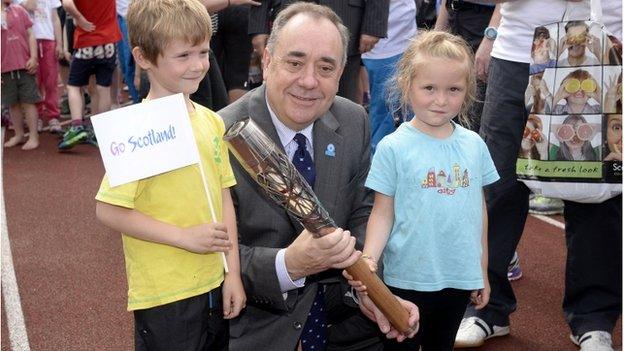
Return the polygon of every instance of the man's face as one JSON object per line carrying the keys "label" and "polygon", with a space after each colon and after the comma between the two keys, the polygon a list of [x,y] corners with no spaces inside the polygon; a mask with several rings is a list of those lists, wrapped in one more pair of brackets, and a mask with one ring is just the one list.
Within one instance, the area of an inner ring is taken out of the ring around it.
{"label": "man's face", "polygon": [[344,67],[342,64],[343,48],[340,34],[336,26],[327,19],[313,19],[304,14],[299,14],[290,19],[281,32],[272,54],[264,50],[264,78],[266,82],[267,95],[270,106],[282,123],[296,131],[305,128],[329,110],[338,89],[338,84]]}

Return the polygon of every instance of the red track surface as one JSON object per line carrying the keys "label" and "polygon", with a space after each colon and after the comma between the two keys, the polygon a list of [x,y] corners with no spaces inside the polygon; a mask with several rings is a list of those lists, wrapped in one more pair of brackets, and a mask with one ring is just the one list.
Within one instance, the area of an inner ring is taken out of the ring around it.
{"label": "red track surface", "polygon": [[[120,235],[100,225],[94,217],[95,197],[103,172],[103,167],[96,148],[86,145],[77,146],[71,153],[60,154],[56,150],[56,138],[44,133],[39,150],[24,152],[18,148],[4,149],[3,172],[7,220],[13,258],[31,350],[131,350],[133,346],[132,315],[125,310],[126,302],[125,272]],[[561,311],[564,273],[565,245],[563,230],[529,216],[519,251],[524,277],[513,283],[519,303],[518,310],[513,314],[511,336],[489,340],[480,351],[578,350],[568,339],[568,330]],[[3,304],[1,350],[10,351],[5,308]],[[615,339],[616,349],[621,349],[621,324],[618,323]]]}

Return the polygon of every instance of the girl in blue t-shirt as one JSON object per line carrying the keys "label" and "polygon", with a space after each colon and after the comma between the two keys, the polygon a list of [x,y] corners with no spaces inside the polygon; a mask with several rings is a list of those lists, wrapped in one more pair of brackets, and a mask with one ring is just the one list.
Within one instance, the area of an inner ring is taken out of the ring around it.
{"label": "girl in blue t-shirt", "polygon": [[[366,185],[375,191],[375,201],[368,223],[363,257],[374,272],[383,251],[383,278],[393,293],[416,304],[420,312],[420,328],[415,337],[392,347],[399,350],[452,350],[456,334],[467,304],[472,301],[480,310],[488,303],[490,292],[487,276],[487,215],[482,187],[495,181],[499,178],[486,146],[479,135],[451,121],[456,115],[464,124],[476,87],[472,54],[466,43],[458,37],[444,32],[432,31],[420,35],[413,41],[398,64],[396,76],[393,82],[404,112],[414,112],[414,118],[408,123],[404,123],[393,133],[387,136],[378,144]],[[350,282],[360,292],[366,291],[361,282]]]}

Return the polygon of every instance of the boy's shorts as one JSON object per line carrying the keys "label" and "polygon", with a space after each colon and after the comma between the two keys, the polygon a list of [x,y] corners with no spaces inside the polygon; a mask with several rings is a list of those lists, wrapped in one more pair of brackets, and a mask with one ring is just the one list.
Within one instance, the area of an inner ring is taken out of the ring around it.
{"label": "boy's shorts", "polygon": [[36,76],[30,74],[25,70],[17,70],[13,71],[7,72],[1,74],[2,83],[1,86],[1,101],[3,105],[8,106],[20,103],[25,103],[34,104],[41,101],[36,82]]}
{"label": "boy's shorts", "polygon": [[84,86],[88,85],[90,76],[95,74],[96,78],[96,84],[100,86],[107,87],[111,86],[113,72],[116,66],[116,50],[114,42],[103,45],[80,48],[75,50],[72,61],[70,65],[70,69],[68,81],[68,85],[73,86]]}
{"label": "boy's shorts", "polygon": [[229,322],[223,318],[222,289],[218,287],[207,293],[164,305],[141,310],[134,310],[135,328],[135,351],[165,351],[174,350],[178,351],[193,350],[228,350],[229,336]]}

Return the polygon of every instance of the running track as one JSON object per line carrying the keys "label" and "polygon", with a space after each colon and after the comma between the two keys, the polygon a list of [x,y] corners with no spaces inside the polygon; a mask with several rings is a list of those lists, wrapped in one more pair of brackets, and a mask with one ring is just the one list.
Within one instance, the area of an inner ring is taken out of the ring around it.
{"label": "running track", "polygon": [[[15,148],[3,150],[2,171],[4,196],[7,222],[2,217],[2,295],[1,350],[67,350],[131,350],[133,346],[132,315],[125,310],[126,296],[125,274],[120,235],[101,225],[95,220],[95,194],[104,171],[97,149],[87,145],[80,145],[69,153],[59,154],[55,148],[56,138],[43,133],[41,148],[27,153]],[[562,229],[530,216],[519,249],[524,278],[514,283],[520,307],[512,316],[511,336],[490,340],[480,351],[578,350],[568,339],[568,330],[561,311],[565,254],[565,243]],[[616,349],[621,350],[621,324],[617,325],[615,339]],[[15,275],[13,279],[8,254],[10,248]]]}

